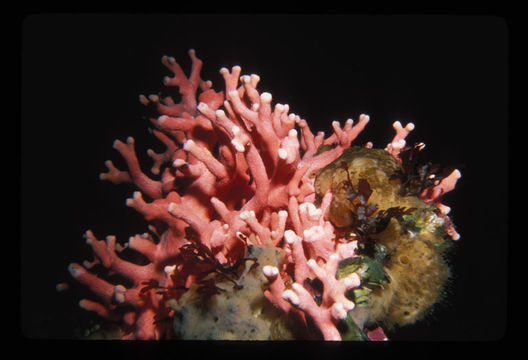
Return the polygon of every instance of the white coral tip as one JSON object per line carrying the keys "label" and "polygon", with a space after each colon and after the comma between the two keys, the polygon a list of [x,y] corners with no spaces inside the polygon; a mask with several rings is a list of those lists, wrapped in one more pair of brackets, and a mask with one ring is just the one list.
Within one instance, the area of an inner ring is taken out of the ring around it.
{"label": "white coral tip", "polygon": [[195,144],[193,140],[192,139],[188,139],[183,145],[183,149],[187,151],[189,150],[189,148]]}
{"label": "white coral tip", "polygon": [[344,280],[343,278],[344,285],[345,285],[347,289],[352,288],[358,287],[360,285],[361,281],[359,277],[356,273],[353,273],[347,277]]}
{"label": "white coral tip", "polygon": [[254,211],[250,211],[246,210],[244,211],[242,211],[239,216],[242,220],[246,220],[250,218],[251,217],[255,218],[255,214]]}
{"label": "white coral tip", "polygon": [[284,238],[288,244],[292,244],[296,241],[298,237],[297,236],[293,230],[286,230],[284,233]]}
{"label": "white coral tip", "polygon": [[337,320],[342,320],[346,319],[347,316],[347,312],[344,308],[342,303],[338,302],[337,302],[333,304],[331,311],[332,316]]}
{"label": "white coral tip", "polygon": [[300,300],[297,294],[293,291],[289,289],[283,292],[282,297],[284,300],[288,301],[295,306],[297,306],[300,304]]}
{"label": "white coral tip", "polygon": [[279,148],[278,153],[279,158],[283,160],[286,160],[288,156],[288,154],[287,150],[283,149],[284,148]]}
{"label": "white coral tip", "polygon": [[177,206],[177,204],[173,202],[171,202],[170,204],[169,202],[168,208],[167,208],[169,212],[172,212]]}
{"label": "white coral tip", "polygon": [[231,143],[239,153],[240,151],[241,153],[245,151],[245,148],[242,144],[238,139],[233,139],[231,142]]}
{"label": "white coral tip", "polygon": [[125,302],[126,288],[122,285],[116,285],[114,288],[114,297],[115,301],[119,304],[121,304]]}
{"label": "white coral tip", "polygon": [[68,266],[68,269],[73,278],[77,278],[81,276],[83,274],[84,270],[82,267],[74,263],[73,263]]}
{"label": "white coral tip", "polygon": [[263,267],[263,274],[269,279],[276,277],[279,273],[279,271],[277,267],[269,265],[267,265]]}
{"label": "white coral tip", "polygon": [[201,102],[197,105],[197,109],[201,112],[203,112],[207,110],[208,109],[208,105],[202,102]]}
{"label": "white coral tip", "polygon": [[270,103],[272,99],[272,95],[271,94],[267,92],[263,92],[260,96],[261,101],[265,103]]}
{"label": "white coral tip", "polygon": [[173,163],[173,167],[180,167],[186,164],[186,161],[182,159],[175,159]]}
{"label": "white coral tip", "polygon": [[159,96],[154,94],[150,94],[152,95],[148,95],[148,99],[153,102],[159,102]]}
{"label": "white coral tip", "polygon": [[173,265],[171,266],[168,265],[164,267],[164,272],[165,272],[167,276],[169,276],[173,274],[176,268],[176,265]]}
{"label": "white coral tip", "polygon": [[339,255],[336,253],[334,253],[329,256],[329,260],[336,261],[340,260],[339,259]]}
{"label": "white coral tip", "polygon": [[314,269],[318,267],[318,266],[315,260],[313,259],[309,259],[307,262],[307,266],[311,269],[313,270]]}

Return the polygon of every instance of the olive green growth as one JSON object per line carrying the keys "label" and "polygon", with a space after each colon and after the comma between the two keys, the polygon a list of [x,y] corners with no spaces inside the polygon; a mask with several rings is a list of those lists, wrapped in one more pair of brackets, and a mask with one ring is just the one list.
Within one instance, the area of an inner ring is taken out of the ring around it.
{"label": "olive green growth", "polygon": [[242,288],[236,289],[232,282],[219,280],[216,284],[221,289],[220,293],[205,299],[197,292],[197,286],[193,285],[178,301],[172,299],[169,303],[175,311],[174,322],[174,331],[180,339],[191,340],[285,340],[295,338],[295,330],[284,315],[279,310],[274,308],[264,296],[263,291],[267,285],[268,281],[262,273],[262,266],[267,265],[277,266],[282,262],[283,254],[282,249],[264,246],[248,246],[247,257],[256,257],[258,266],[252,268],[252,262],[247,262],[245,269],[237,282]]}
{"label": "olive green growth", "polygon": [[[436,207],[425,202],[416,195],[402,196],[401,184],[398,176],[392,176],[402,171],[401,164],[391,155],[383,149],[372,149],[360,147],[350,147],[340,157],[317,173],[314,183],[317,199],[321,199],[328,191],[332,191],[333,197],[326,216],[341,234],[352,234],[348,241],[358,240],[359,250],[375,244],[374,253],[363,254],[359,251],[358,256],[341,261],[336,275],[339,279],[355,271],[361,279],[361,286],[346,293],[356,304],[356,308],[349,313],[368,311],[362,318],[361,326],[383,325],[389,328],[413,323],[427,315],[434,304],[441,299],[444,286],[451,273],[445,259],[446,250],[451,246],[452,240],[447,236],[444,225],[444,220]],[[366,235],[356,234],[358,216],[350,195],[350,182],[355,189],[359,188],[360,179],[367,181],[372,191],[367,204],[376,204],[376,211],[372,214],[373,218],[378,212],[395,207],[415,210],[398,217],[392,217],[385,228],[381,232]],[[359,244],[368,237],[369,244]]]}

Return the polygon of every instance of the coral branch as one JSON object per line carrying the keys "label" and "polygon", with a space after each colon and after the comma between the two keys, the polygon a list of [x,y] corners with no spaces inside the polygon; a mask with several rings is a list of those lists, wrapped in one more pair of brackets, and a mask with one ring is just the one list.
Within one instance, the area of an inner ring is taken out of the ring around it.
{"label": "coral branch", "polygon": [[[322,169],[338,160],[358,137],[371,118],[362,113],[356,124],[349,118],[342,126],[337,120],[331,123],[333,131],[326,139],[323,132],[313,133],[304,119],[290,111],[288,104],[272,104],[272,94],[256,89],[261,77],[254,74],[241,76],[241,66],[219,69],[225,84],[224,91],[215,92],[212,82],[201,80],[202,61],[190,50],[191,72],[188,77],[173,57],[164,56],[161,61],[173,75],[164,78],[164,86],[177,88],[182,97],[178,103],[171,96],[141,95],[139,101],[160,113],[149,120],[154,135],[167,149],[159,154],[150,149],[146,152],[153,160],[152,172],[156,178],[150,178],[141,171],[132,136],[124,142],[115,139],[113,146],[125,160],[129,170],[121,171],[109,160],[105,163],[108,170],[99,177],[114,183],[133,183],[139,188],[126,203],[150,222],[149,233],[131,236],[124,246],[119,245],[113,235],[98,241],[90,230],[84,235],[95,256],[94,261],[70,265],[69,270],[72,276],[91,290],[101,302],[85,299],[79,303],[82,308],[123,324],[125,339],[157,339],[170,332],[171,324],[162,319],[170,318],[169,301],[178,299],[193,290],[209,295],[229,290],[216,286],[214,277],[205,278],[204,274],[235,276],[240,263],[252,259],[246,256],[253,247],[275,247],[282,260],[263,264],[262,273],[268,282],[263,296],[286,316],[297,318],[306,329],[314,324],[325,340],[341,340],[338,324],[349,316],[356,304],[344,294],[362,284],[356,271],[338,279],[338,262],[357,257],[358,248],[365,252],[365,239],[346,228],[335,229],[330,216],[334,200],[351,202],[355,194],[351,183],[344,199],[337,186],[316,194],[316,178]],[[457,170],[419,195],[423,201],[436,205],[441,211],[439,217],[453,238],[459,237],[447,216],[449,208],[441,203],[441,196],[452,189],[461,175]],[[405,126],[396,121],[393,125],[396,134],[385,150],[398,160],[407,136],[415,127],[411,122]],[[140,253],[144,258],[141,263],[124,260],[116,251]],[[130,281],[126,287],[113,280],[114,273]],[[370,338],[385,338],[383,330],[368,332]],[[321,290],[314,285],[316,278],[324,286]],[[105,271],[94,275],[96,264]],[[229,278],[236,289],[241,288],[234,279]],[[373,148],[369,141],[364,148]],[[369,223],[362,230],[375,226]]]}
{"label": "coral branch", "polygon": [[401,150],[405,147],[406,143],[405,139],[410,132],[414,129],[414,123],[408,123],[404,128],[399,121],[393,122],[393,127],[396,132],[396,134],[390,143],[386,146],[385,150],[395,157],[397,160],[401,161],[398,156]]}

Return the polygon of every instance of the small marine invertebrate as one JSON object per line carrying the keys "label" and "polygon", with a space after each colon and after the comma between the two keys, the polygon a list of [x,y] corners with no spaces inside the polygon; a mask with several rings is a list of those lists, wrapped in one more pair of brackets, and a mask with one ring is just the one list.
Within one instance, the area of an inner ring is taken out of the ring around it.
{"label": "small marine invertebrate", "polygon": [[[343,124],[332,122],[333,132],[328,138],[322,131],[314,135],[305,120],[289,111],[289,105],[277,104],[272,108],[271,93],[257,91],[259,75],[242,75],[240,66],[221,70],[226,90],[216,92],[210,82],[200,78],[202,63],[191,49],[192,69],[188,78],[173,58],[163,56],[162,63],[175,75],[164,79],[165,86],[178,88],[181,99],[160,95],[140,96],[140,101],[160,115],[151,119],[152,132],[167,148],[162,154],[147,150],[154,161],[152,172],[158,179],[149,177],[142,171],[135,152],[135,141],[130,136],[124,143],[116,139],[114,146],[126,160],[128,171],[118,170],[110,160],[105,163],[109,170],[99,178],[116,183],[131,182],[140,189],[125,203],[139,212],[151,223],[148,233],[132,236],[124,247],[112,236],[98,241],[90,230],[85,236],[96,257],[95,261],[69,265],[71,275],[92,290],[102,301],[81,300],[80,306],[121,324],[123,338],[156,339],[177,336],[184,338],[240,339],[321,338],[328,340],[353,339],[384,339],[383,329],[375,326],[411,323],[421,317],[435,301],[449,271],[442,258],[450,240],[459,238],[447,214],[450,209],[441,203],[441,196],[451,190],[460,176],[458,169],[446,175],[430,164],[417,165],[416,157],[423,145],[406,146],[405,138],[415,125],[394,123],[396,135],[385,149],[374,149],[372,142],[360,147],[351,145],[369,121],[368,115],[361,115],[355,124],[350,118]],[[139,264],[125,260],[117,254],[125,248],[142,254],[149,263]],[[97,275],[88,270],[99,263],[107,273]],[[128,281],[127,287],[112,277],[115,273]],[[240,331],[227,334],[227,327]]]}

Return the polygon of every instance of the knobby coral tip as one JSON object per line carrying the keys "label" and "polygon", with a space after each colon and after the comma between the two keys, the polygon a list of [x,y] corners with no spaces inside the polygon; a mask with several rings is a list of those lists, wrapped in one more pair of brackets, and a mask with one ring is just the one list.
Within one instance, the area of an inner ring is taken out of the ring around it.
{"label": "knobby coral tip", "polygon": [[173,161],[173,167],[177,167],[175,168],[181,167],[187,164],[187,162],[185,160],[181,159],[177,159]]}
{"label": "knobby coral tip", "polygon": [[332,314],[335,320],[343,320],[347,318],[347,312],[344,308],[342,303],[338,302],[337,302],[333,304],[332,309]]}
{"label": "knobby coral tip", "polygon": [[68,269],[73,278],[78,278],[83,274],[85,270],[81,267],[78,265],[74,263],[71,263],[68,267]]}
{"label": "knobby coral tip", "polygon": [[239,152],[245,152],[245,148],[243,144],[239,141],[237,139],[233,139],[231,142],[233,146],[234,146],[238,153]]}
{"label": "knobby coral tip", "polygon": [[291,230],[286,230],[284,233],[284,238],[288,244],[293,244],[297,239],[298,238],[296,234]]}
{"label": "knobby coral tip", "polygon": [[293,291],[289,289],[287,290],[286,290],[282,293],[282,297],[283,299],[288,301],[292,304],[296,306],[300,305],[300,300],[297,294]]}
{"label": "knobby coral tip", "polygon": [[173,275],[177,267],[178,266],[174,265],[171,266],[168,265],[164,267],[164,271],[167,275],[168,276]]}
{"label": "knobby coral tip", "polygon": [[239,214],[241,215],[239,215],[242,220],[246,220],[250,218],[255,218],[255,212],[253,211],[244,211]]}
{"label": "knobby coral tip", "polygon": [[140,96],[139,94],[139,102],[143,104],[143,105],[147,105],[149,102],[149,101],[147,97],[141,94]]}
{"label": "knobby coral tip", "polygon": [[208,105],[202,102],[201,102],[197,105],[197,109],[201,112],[203,112],[207,111],[208,107]]}
{"label": "knobby coral tip", "polygon": [[360,285],[361,281],[359,277],[356,273],[353,273],[344,279],[344,283],[347,288],[356,287],[357,287]]}
{"label": "knobby coral tip", "polygon": [[279,272],[278,268],[273,266],[267,265],[263,267],[263,274],[268,278],[273,278],[277,276]]}
{"label": "knobby coral tip", "polygon": [[122,285],[118,285],[114,287],[114,299],[118,304],[122,304],[125,302],[126,294],[126,288]]}
{"label": "knobby coral tip", "polygon": [[176,204],[172,202],[170,203],[169,203],[168,207],[168,211],[171,212],[172,212],[177,208],[177,204]]}
{"label": "knobby coral tip", "polygon": [[279,148],[278,153],[279,159],[280,157],[283,161],[284,160],[288,157],[288,153],[285,149],[281,148]]}
{"label": "knobby coral tip", "polygon": [[270,93],[266,92],[263,92],[260,97],[261,101],[265,102],[266,103],[270,103],[272,100],[272,95]]}
{"label": "knobby coral tip", "polygon": [[183,143],[183,149],[187,151],[189,151],[195,144],[193,140],[191,139],[189,139]]}
{"label": "knobby coral tip", "polygon": [[438,205],[440,206],[440,210],[442,214],[447,215],[450,213],[451,209],[451,208],[445,205],[441,204],[442,205]]}

